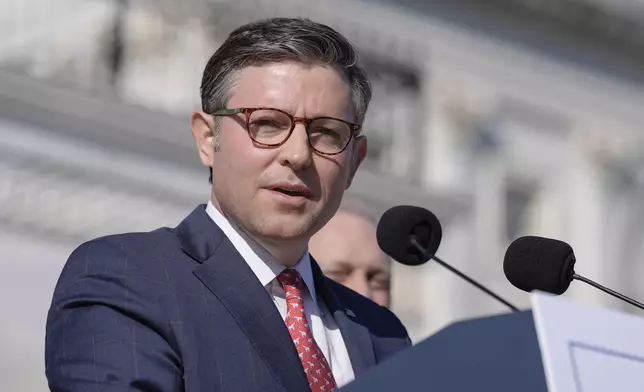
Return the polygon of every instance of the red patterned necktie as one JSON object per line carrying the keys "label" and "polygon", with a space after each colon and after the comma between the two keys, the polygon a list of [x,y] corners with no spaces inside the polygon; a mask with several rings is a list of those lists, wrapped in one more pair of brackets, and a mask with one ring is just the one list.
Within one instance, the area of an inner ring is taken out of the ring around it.
{"label": "red patterned necktie", "polygon": [[304,282],[297,271],[290,269],[286,269],[277,278],[285,291],[287,306],[287,315],[285,321],[288,330],[294,343],[308,380],[312,392],[326,392],[336,389],[336,384],[331,369],[321,350],[314,339],[305,316],[302,293],[305,288]]}

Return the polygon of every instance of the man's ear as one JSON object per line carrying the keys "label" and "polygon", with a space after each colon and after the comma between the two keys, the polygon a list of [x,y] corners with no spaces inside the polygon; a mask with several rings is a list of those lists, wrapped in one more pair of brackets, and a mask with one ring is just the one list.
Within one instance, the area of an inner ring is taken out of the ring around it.
{"label": "man's ear", "polygon": [[367,151],[367,139],[365,135],[360,135],[355,138],[352,147],[349,171],[347,178],[347,182],[345,186],[345,190],[351,186],[353,179],[360,165],[366,157]]}
{"label": "man's ear", "polygon": [[196,143],[197,150],[202,164],[207,167],[212,167],[214,158],[215,149],[212,143],[215,143],[214,126],[214,122],[213,117],[203,112],[194,112],[191,116],[191,131]]}

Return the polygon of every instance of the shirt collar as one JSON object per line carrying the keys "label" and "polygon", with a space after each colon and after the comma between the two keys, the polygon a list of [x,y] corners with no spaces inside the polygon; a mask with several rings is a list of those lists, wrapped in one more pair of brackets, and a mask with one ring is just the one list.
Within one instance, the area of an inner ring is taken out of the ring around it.
{"label": "shirt collar", "polygon": [[[206,212],[215,223],[224,233],[251,269],[263,286],[266,287],[286,268],[282,265],[264,248],[240,229],[234,225],[209,201],[206,207]],[[305,283],[310,294],[315,304],[317,305],[317,299],[310,257],[309,253],[307,248],[303,256],[293,268],[299,273]]]}

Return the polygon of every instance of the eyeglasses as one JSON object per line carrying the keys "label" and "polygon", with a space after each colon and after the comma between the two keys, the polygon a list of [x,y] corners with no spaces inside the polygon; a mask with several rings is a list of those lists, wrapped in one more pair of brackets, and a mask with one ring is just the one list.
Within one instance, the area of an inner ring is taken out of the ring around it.
{"label": "eyeglasses", "polygon": [[238,108],[234,109],[221,109],[214,112],[212,116],[228,116],[236,114],[245,114],[246,128],[251,139],[259,145],[267,147],[277,147],[286,142],[291,135],[297,122],[304,124],[307,133],[309,144],[313,150],[324,155],[336,155],[344,151],[352,139],[360,131],[360,126],[340,119],[329,117],[319,117],[310,119],[294,116],[282,110],[270,108]]}

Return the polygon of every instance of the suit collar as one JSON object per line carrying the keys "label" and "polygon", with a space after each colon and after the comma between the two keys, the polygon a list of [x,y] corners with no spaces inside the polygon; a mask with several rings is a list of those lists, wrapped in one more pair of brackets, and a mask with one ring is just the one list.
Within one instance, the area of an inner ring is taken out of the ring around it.
{"label": "suit collar", "polygon": [[237,323],[273,375],[284,387],[285,391],[308,390],[309,386],[301,363],[288,331],[271,297],[227,238],[222,238],[217,247],[212,243],[191,248],[192,252],[197,251],[198,255],[204,256],[206,251],[214,249],[192,273],[215,295]]}
{"label": "suit collar", "polygon": [[210,258],[221,245],[226,238],[224,234],[221,230],[208,216],[205,211],[206,205],[204,204],[198,206],[179,224],[175,230],[183,251],[185,253],[196,261],[202,263]]}
{"label": "suit collar", "polygon": [[[176,230],[183,252],[201,264],[194,272],[198,278],[223,304],[247,336],[266,364],[288,390],[308,390],[308,383],[294,346],[284,323],[270,296],[247,264],[221,230],[205,212],[206,205],[200,205],[185,219],[177,226]],[[370,333],[359,318],[357,310],[344,307],[332,287],[334,283],[326,280],[315,260],[311,257],[311,265],[316,292],[322,297],[341,331],[356,377],[375,364],[375,357]]]}
{"label": "suit collar", "polygon": [[[249,266],[262,285],[266,287],[286,268],[281,264],[262,246],[236,226],[233,222],[228,219],[209,201],[205,209],[207,214],[221,230]],[[308,289],[314,303],[318,306],[316,289],[314,283],[310,257],[307,249],[303,256],[293,268],[298,272],[304,281]]]}
{"label": "suit collar", "polygon": [[185,219],[179,225],[176,230],[183,252],[201,264],[192,273],[215,295],[235,320],[270,370],[287,391],[296,390],[307,390],[309,386],[298,356],[287,329],[279,313],[265,289],[222,231],[207,214],[204,205],[200,205]]}

